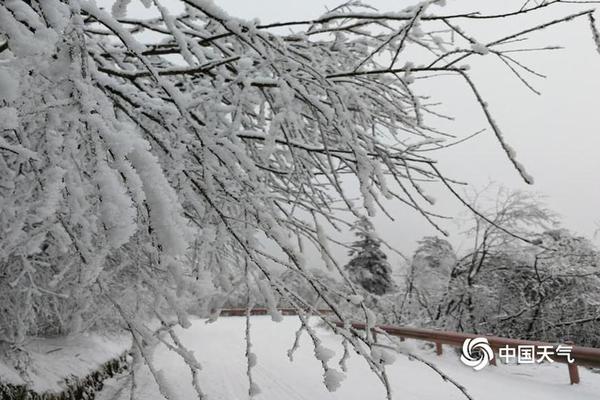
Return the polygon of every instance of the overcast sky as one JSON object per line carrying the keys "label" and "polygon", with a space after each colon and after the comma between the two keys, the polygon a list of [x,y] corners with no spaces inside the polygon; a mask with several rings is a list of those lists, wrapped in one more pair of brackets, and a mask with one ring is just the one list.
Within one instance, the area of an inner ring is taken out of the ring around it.
{"label": "overcast sky", "polygon": [[[548,78],[532,80],[543,95],[538,96],[529,91],[493,56],[478,56],[472,59],[472,76],[489,105],[508,142],[517,152],[517,157],[535,179],[534,186],[525,185],[507,159],[490,130],[469,141],[437,154],[440,166],[448,175],[467,182],[477,190],[493,180],[510,188],[532,190],[545,196],[547,205],[561,215],[564,227],[591,238],[598,228],[600,191],[600,159],[597,154],[600,143],[600,101],[600,56],[596,51],[587,19],[583,18],[531,35],[531,43],[562,45],[564,50],[518,56]],[[433,95],[446,102],[445,109],[459,119],[442,127],[462,138],[486,126],[483,114],[461,80],[449,77],[416,86],[421,93]],[[231,15],[247,19],[258,18],[263,22],[313,18],[341,2],[318,0],[288,1],[273,0],[219,0],[215,2]],[[383,214],[374,219],[384,238],[408,255],[414,250],[416,241],[423,236],[436,233],[420,216],[400,204],[387,203],[396,220],[390,222]],[[465,23],[463,27],[483,40],[518,31],[523,27],[549,21],[573,6],[561,5],[554,10],[539,12],[517,20],[503,20],[498,23]],[[444,12],[463,10],[487,12],[518,9],[524,0],[498,2],[470,0],[450,0]],[[432,193],[437,199],[436,211],[452,216],[459,216],[464,210],[444,188],[432,188]],[[414,2],[393,0],[364,0],[384,11],[398,11]],[[456,225],[449,221],[445,226],[452,234],[451,241],[457,247],[465,246]]]}

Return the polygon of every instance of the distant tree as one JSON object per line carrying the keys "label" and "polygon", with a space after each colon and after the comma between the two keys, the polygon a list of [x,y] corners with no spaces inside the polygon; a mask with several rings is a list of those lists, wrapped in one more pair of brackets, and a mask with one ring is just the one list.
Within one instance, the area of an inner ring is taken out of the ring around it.
{"label": "distant tree", "polygon": [[440,301],[447,291],[451,273],[457,263],[457,257],[452,246],[447,240],[436,237],[425,237],[418,242],[419,245],[413,256],[406,281],[406,292],[401,309],[410,313],[416,309],[428,314],[424,317],[432,319],[435,314]]}
{"label": "distant tree", "polygon": [[489,191],[480,193],[470,206],[480,210],[480,215],[471,219],[467,231],[472,244],[471,250],[457,257],[449,243],[441,239],[428,237],[423,239],[415,253],[406,283],[407,290],[403,300],[401,317],[415,323],[449,329],[530,339],[561,340],[567,337],[582,345],[597,346],[600,342],[600,284],[599,252],[590,241],[558,227],[556,217],[539,199],[528,193],[499,188],[487,202],[482,199]]}
{"label": "distant tree", "polygon": [[597,347],[600,343],[600,263],[599,252],[589,240],[571,233],[565,229],[554,229],[543,232],[539,237],[543,248],[536,246],[527,246],[502,264],[507,268],[496,268],[484,283],[492,294],[484,311],[477,314],[487,314],[486,324],[491,331],[528,339],[564,340],[566,338],[574,340],[577,344]]}
{"label": "distant tree", "polygon": [[394,289],[394,286],[391,275],[391,268],[387,260],[387,256],[381,249],[381,242],[374,231],[373,225],[366,217],[362,217],[357,222],[354,227],[355,234],[359,239],[352,244],[352,248],[349,253],[352,258],[346,266],[350,279],[371,294],[380,295],[386,294]]}
{"label": "distant tree", "polygon": [[437,321],[446,321],[442,324],[447,328],[478,332],[480,328],[481,318],[476,315],[483,303],[493,303],[490,299],[491,294],[487,292],[488,286],[480,284],[497,268],[510,268],[512,261],[523,249],[525,244],[535,246],[539,241],[539,235],[556,224],[556,218],[553,212],[548,209],[541,200],[534,195],[523,191],[512,191],[500,186],[494,190],[490,188],[476,195],[471,201],[471,208],[478,210],[478,214],[473,214],[469,220],[466,232],[471,241],[470,250],[459,258],[451,272],[447,291],[439,305],[435,317]]}

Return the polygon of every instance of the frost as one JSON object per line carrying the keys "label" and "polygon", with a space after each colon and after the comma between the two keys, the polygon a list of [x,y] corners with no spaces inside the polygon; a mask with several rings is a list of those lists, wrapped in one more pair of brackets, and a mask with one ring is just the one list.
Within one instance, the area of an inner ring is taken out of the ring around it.
{"label": "frost", "polygon": [[155,230],[159,240],[167,254],[174,255],[183,255],[187,248],[187,234],[185,229],[186,223],[182,215],[183,213],[179,201],[175,192],[166,180],[156,157],[142,148],[138,148],[128,155],[133,166],[140,177],[145,195],[150,207],[150,211],[151,223]]}
{"label": "frost", "polygon": [[277,303],[273,294],[273,291],[269,283],[265,280],[261,280],[258,282],[261,293],[264,297],[266,303],[267,309],[271,317],[272,321],[277,322],[281,322],[283,319],[283,317],[277,308]]}
{"label": "frost", "polygon": [[241,58],[238,62],[238,66],[241,71],[247,71],[251,69],[253,64],[253,60],[251,58],[245,57],[243,58]]}
{"label": "frost", "polygon": [[411,62],[407,62],[404,66],[405,71],[404,74],[404,81],[408,84],[412,84],[414,81],[414,76],[412,73],[412,69],[414,68],[414,64]]}
{"label": "frost", "polygon": [[327,236],[322,227],[321,224],[315,222],[317,237],[319,241],[320,247],[319,245],[319,250],[321,255],[321,259],[325,262],[326,267],[330,270],[334,270],[335,268],[334,264],[330,257],[331,252],[328,245],[328,240]]}
{"label": "frost", "polygon": [[348,297],[348,298],[351,303],[355,305],[360,305],[364,300],[363,296],[359,295],[352,295]]}
{"label": "frost", "polygon": [[194,5],[208,13],[212,16],[224,20],[230,19],[229,15],[221,8],[216,5],[213,0],[190,0]]}
{"label": "frost", "polygon": [[32,28],[32,31],[43,29],[43,25],[39,19],[37,14],[33,9],[23,2],[17,1],[10,1],[10,0],[5,3],[7,8],[9,9],[14,16],[16,20],[24,22]]}
{"label": "frost", "polygon": [[421,28],[419,26],[415,25],[413,28],[412,33],[414,36],[418,38],[422,38],[425,34]]}
{"label": "frost", "polygon": [[476,53],[483,55],[485,55],[489,53],[489,49],[484,45],[478,42],[475,42],[471,43],[471,49]]}
{"label": "frost", "polygon": [[335,352],[332,350],[325,347],[320,344],[315,347],[315,357],[319,360],[326,363],[327,362],[332,358],[335,356]]}
{"label": "frost", "polygon": [[109,14],[103,10],[99,9],[92,0],[81,1],[81,6],[82,10],[85,10],[92,14],[104,24],[116,32],[121,40],[125,43],[128,48],[139,54],[144,51],[144,46],[140,43],[121,25]]}
{"label": "frost", "polygon": [[248,364],[249,367],[251,368],[257,365],[257,357],[255,353],[250,352],[247,356]]}
{"label": "frost", "polygon": [[167,378],[165,371],[161,369],[156,371],[155,377],[160,388],[160,392],[169,400],[179,400],[180,398],[178,394],[179,392],[173,385],[172,381]]}
{"label": "frost", "polygon": [[40,2],[40,6],[42,7],[46,20],[57,30],[61,30],[66,28],[69,22],[70,16],[70,11],[68,5],[58,0],[47,0],[49,1]]}
{"label": "frost", "polygon": [[374,361],[379,364],[386,365],[391,365],[396,361],[397,357],[390,351],[373,345],[371,352],[371,356]]}
{"label": "frost", "polygon": [[283,319],[283,317],[281,313],[275,308],[271,308],[269,311],[271,318],[273,322],[281,322]]}
{"label": "frost", "polygon": [[332,368],[328,368],[324,374],[324,382],[326,387],[328,391],[333,392],[337,390],[341,386],[341,382],[347,377],[342,373]]}
{"label": "frost", "polygon": [[593,13],[589,13],[588,16],[592,33],[592,36],[596,47],[596,51],[600,54],[600,33],[597,28],[596,25],[595,18]]}
{"label": "frost", "polygon": [[[43,54],[54,47],[54,45],[58,39],[58,35],[54,30],[42,28],[37,29],[34,34],[26,27],[15,19],[13,15],[10,11],[0,4],[0,25],[7,36],[11,52],[17,56],[33,56]],[[41,21],[37,21],[36,25],[40,25]],[[23,5],[25,4],[17,2],[12,2]]]}
{"label": "frost", "polygon": [[255,383],[254,382],[250,385],[249,390],[249,394],[252,398],[253,397],[261,393],[260,387]]}
{"label": "frost", "polygon": [[424,197],[430,204],[435,205],[437,201],[436,198],[428,194],[424,194]]}
{"label": "frost", "polygon": [[[13,107],[2,107],[0,110],[0,121],[2,121],[2,129],[15,129],[19,126],[19,121],[17,109]],[[1,96],[1,89],[0,94]]]}
{"label": "frost", "polygon": [[0,67],[0,100],[11,101],[16,99],[19,95],[19,80],[18,75],[10,73],[8,69]]}
{"label": "frost", "polygon": [[107,239],[112,248],[117,248],[126,243],[135,232],[137,228],[135,220],[136,212],[132,204],[131,199],[127,194],[125,188],[119,179],[115,171],[111,169],[105,164],[101,163],[96,173],[96,181],[100,189],[101,203],[102,210],[101,215],[104,226],[107,231]]}
{"label": "frost", "polygon": [[366,312],[366,324],[368,328],[369,329],[374,328],[376,324],[377,320],[377,318],[375,314],[371,309],[367,309]]}
{"label": "frost", "polygon": [[112,15],[116,18],[123,18],[126,16],[127,10],[128,5],[131,3],[131,0],[116,0],[113,4],[112,8],[111,9]]}

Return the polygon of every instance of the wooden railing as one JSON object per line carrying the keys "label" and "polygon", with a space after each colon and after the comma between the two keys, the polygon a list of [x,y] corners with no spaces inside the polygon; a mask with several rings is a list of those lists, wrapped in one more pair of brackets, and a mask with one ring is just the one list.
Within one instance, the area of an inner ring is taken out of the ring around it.
{"label": "wooden railing", "polygon": [[[534,355],[540,349],[554,352],[553,361],[567,363],[571,385],[580,382],[578,366],[582,366],[600,368],[600,349],[573,345],[570,341],[561,344],[571,346],[570,354],[574,362],[569,363],[567,357],[556,355],[556,350],[560,344],[554,343],[506,338],[490,335],[479,335],[467,333],[405,327],[401,327],[386,325],[379,325],[372,330],[376,333],[380,330],[392,336],[431,342],[436,345],[436,353],[441,356],[443,349],[443,345],[449,345],[455,347],[461,347],[466,339],[478,337],[485,337],[496,354],[502,349],[507,348],[518,351],[519,346],[531,346]],[[246,316],[247,309],[224,309],[220,314],[224,316]],[[251,310],[251,315],[268,315],[269,311],[264,308],[255,308]],[[283,315],[297,315],[297,310],[289,308],[279,308],[279,312]],[[365,330],[365,323],[353,323],[352,327],[356,329]],[[329,314],[332,310],[318,310],[319,314]],[[336,325],[343,326],[343,322],[335,321]],[[496,365],[494,357],[491,364]]]}

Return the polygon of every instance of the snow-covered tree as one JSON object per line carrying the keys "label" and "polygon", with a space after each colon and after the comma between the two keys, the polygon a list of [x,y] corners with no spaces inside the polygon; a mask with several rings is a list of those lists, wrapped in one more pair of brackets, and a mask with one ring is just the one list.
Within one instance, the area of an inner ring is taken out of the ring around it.
{"label": "snow-covered tree", "polygon": [[[0,2],[0,341],[17,345],[29,334],[67,333],[101,325],[117,317],[135,338],[141,360],[152,363],[142,344],[154,341],[142,318],[149,315],[161,319],[167,332],[174,321],[186,327],[185,309],[190,298],[217,312],[231,293],[266,303],[278,320],[274,291],[300,310],[311,304],[284,285],[271,268],[273,264],[297,272],[341,320],[346,318],[326,284],[313,277],[301,253],[310,242],[320,250],[324,262],[348,285],[347,296],[357,299],[358,291],[330,251],[329,231],[352,225],[347,222],[383,207],[380,198],[396,199],[419,211],[430,223],[439,228],[422,181],[438,181],[451,188],[453,183],[436,165],[433,150],[445,147],[448,134],[435,128],[436,100],[414,90],[414,80],[448,73],[466,85],[508,158],[527,183],[533,181],[515,156],[469,72],[468,60],[483,56],[498,58],[524,83],[532,71],[508,52],[525,49],[521,42],[528,34],[574,19],[589,18],[596,43],[600,47],[591,9],[567,10],[564,15],[482,43],[461,26],[464,21],[479,23],[540,13],[562,2],[549,1],[494,15],[444,13],[445,0],[426,0],[394,13],[380,13],[358,1],[350,1],[312,20],[264,24],[232,17],[208,0],[184,0],[185,12],[174,16],[165,0],[141,0],[146,7],[152,6],[156,16],[144,20],[127,15],[128,0],[116,0],[110,13],[91,0],[8,0]],[[388,389],[385,371],[368,354],[373,338],[326,322],[361,354]],[[341,374],[323,360],[324,380],[331,390],[337,388]],[[357,205],[345,192],[342,185],[354,176],[363,200]],[[362,316],[372,325],[372,313],[361,303]],[[200,364],[181,350],[194,372]],[[269,241],[277,250],[267,252],[260,241]]]}
{"label": "snow-covered tree", "polygon": [[354,232],[359,239],[352,244],[352,248],[349,253],[351,259],[345,267],[351,280],[369,293],[377,295],[382,295],[388,293],[394,289],[394,285],[391,275],[391,269],[386,255],[381,248],[381,242],[374,230],[372,223],[365,216],[357,221],[354,227]]}
{"label": "snow-covered tree", "polygon": [[442,325],[448,328],[476,332],[486,328],[480,326],[485,313],[477,304],[485,299],[486,304],[494,303],[490,298],[489,286],[482,283],[491,277],[494,270],[498,268],[511,269],[512,261],[518,259],[526,247],[540,245],[538,236],[543,232],[553,227],[557,222],[556,217],[537,196],[523,191],[513,191],[501,186],[492,186],[477,194],[471,199],[470,207],[479,211],[470,216],[465,232],[470,242],[468,251],[460,257],[451,270],[447,289],[437,308],[434,319],[438,321],[443,321]]}
{"label": "snow-covered tree", "polygon": [[497,265],[482,283],[488,287],[492,297],[484,312],[483,308],[478,314],[488,314],[485,322],[489,330],[501,334],[530,339],[542,339],[551,341],[572,340],[581,345],[597,347],[600,342],[600,254],[597,248],[587,239],[572,234],[565,229],[552,229],[542,233],[539,238],[544,248],[529,246],[511,257],[505,257],[501,267]]}
{"label": "snow-covered tree", "polygon": [[596,346],[600,339],[597,334],[599,324],[600,286],[599,253],[590,241],[557,227],[556,216],[535,196],[521,191],[510,191],[501,187],[488,202],[482,201],[487,193],[483,192],[478,195],[478,202],[471,206],[482,214],[473,216],[467,230],[472,248],[458,257],[444,239],[424,238],[414,255],[412,268],[407,278],[407,289],[399,315],[405,321],[448,329],[528,339],[555,341],[570,339],[580,344]]}
{"label": "snow-covered tree", "polygon": [[[415,252],[406,279],[406,292],[400,308],[407,314],[417,310],[416,314],[425,314],[425,320],[431,320],[436,313],[440,302],[447,292],[451,274],[457,262],[457,257],[452,246],[447,240],[436,237],[425,237],[418,242],[419,246]],[[412,318],[418,318],[415,314]]]}

